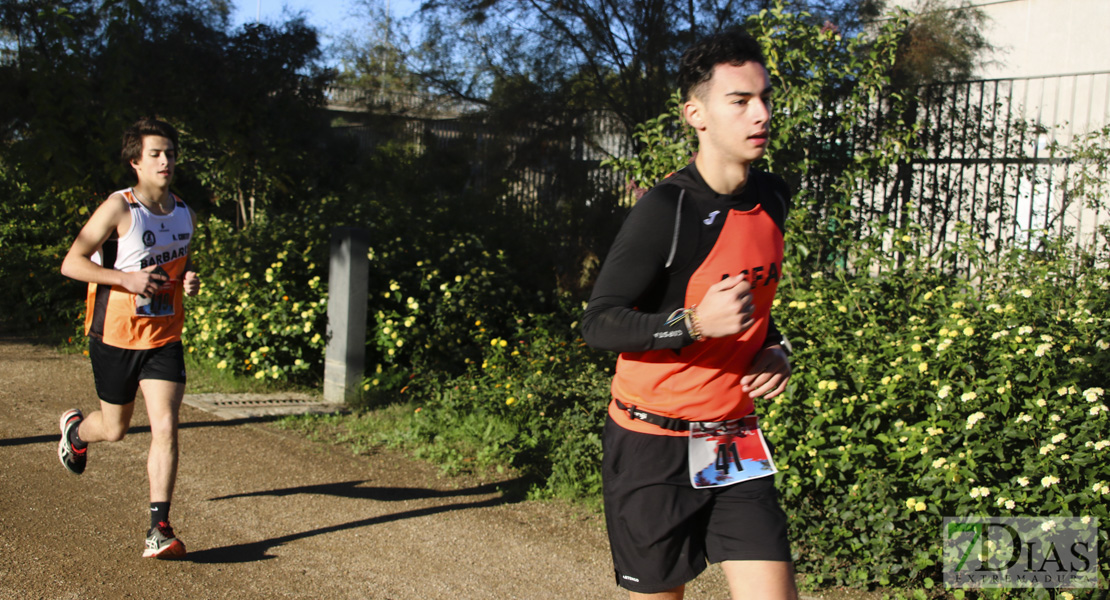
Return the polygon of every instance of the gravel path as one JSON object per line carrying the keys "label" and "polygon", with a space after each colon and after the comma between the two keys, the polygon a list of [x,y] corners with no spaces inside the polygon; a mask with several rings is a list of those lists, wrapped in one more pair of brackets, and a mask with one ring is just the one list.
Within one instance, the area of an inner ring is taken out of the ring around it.
{"label": "gravel path", "polygon": [[[498,482],[438,477],[432,467],[386,450],[359,456],[275,428],[263,419],[223,419],[188,405],[182,408],[180,441],[182,457],[172,514],[175,529],[190,551],[185,561],[158,561],[139,558],[148,518],[145,460],[150,434],[140,399],[129,436],[119,443],[92,445],[88,470],[81,477],[68,474],[57,460],[58,416],[70,406],[89,412],[97,407],[88,359],[19,339],[0,337],[0,599],[236,598],[389,599],[627,599],[614,583],[601,517],[557,503],[513,501],[498,493]],[[719,569],[712,568],[689,587],[687,599],[728,597]]]}

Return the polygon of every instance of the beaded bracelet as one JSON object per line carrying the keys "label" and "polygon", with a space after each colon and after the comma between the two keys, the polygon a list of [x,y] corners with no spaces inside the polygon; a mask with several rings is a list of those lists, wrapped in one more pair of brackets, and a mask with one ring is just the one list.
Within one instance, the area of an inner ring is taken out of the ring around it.
{"label": "beaded bracelet", "polygon": [[700,321],[697,316],[695,304],[689,308],[680,308],[671,313],[665,323],[667,326],[671,326],[679,322],[684,320],[688,331],[694,342],[703,340],[703,335],[701,330]]}
{"label": "beaded bracelet", "polygon": [[696,311],[696,305],[692,305],[688,312],[687,324],[690,331],[691,336],[695,342],[703,340],[703,336],[700,320]]}

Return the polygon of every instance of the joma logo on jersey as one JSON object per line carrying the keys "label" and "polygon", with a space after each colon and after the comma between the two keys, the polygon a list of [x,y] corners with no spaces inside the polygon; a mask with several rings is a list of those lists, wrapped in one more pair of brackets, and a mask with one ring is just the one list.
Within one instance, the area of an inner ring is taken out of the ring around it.
{"label": "joma logo on jersey", "polygon": [[[771,264],[765,267],[759,266],[743,270],[738,274],[745,277],[753,288],[759,285],[767,286],[773,282],[778,283],[780,278],[781,266],[777,263],[772,262]],[[731,275],[727,273],[721,275],[722,280],[727,279]]]}

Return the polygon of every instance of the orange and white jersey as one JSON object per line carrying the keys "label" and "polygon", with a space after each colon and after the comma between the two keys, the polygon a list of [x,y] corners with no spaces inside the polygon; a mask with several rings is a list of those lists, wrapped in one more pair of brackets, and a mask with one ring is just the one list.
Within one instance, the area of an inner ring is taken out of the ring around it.
{"label": "orange and white jersey", "polygon": [[106,241],[98,252],[91,257],[96,264],[125,272],[143,270],[152,267],[162,270],[168,279],[156,293],[149,297],[133,294],[121,286],[89,284],[88,288],[85,330],[87,335],[100,338],[106,345],[130,349],[152,349],[180,340],[184,322],[182,281],[188,259],[189,247],[193,234],[193,224],[190,212],[183,201],[171,194],[175,206],[168,215],[155,215],[138,201],[132,189],[120,190],[131,210],[131,227],[122,237]]}

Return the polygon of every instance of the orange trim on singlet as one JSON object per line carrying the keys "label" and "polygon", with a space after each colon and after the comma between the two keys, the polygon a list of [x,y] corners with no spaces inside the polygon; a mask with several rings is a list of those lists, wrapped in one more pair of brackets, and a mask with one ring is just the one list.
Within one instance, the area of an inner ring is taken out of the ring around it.
{"label": "orange trim on singlet", "polygon": [[[783,252],[782,234],[775,221],[758,205],[750,211],[730,210],[718,240],[706,258],[691,277],[686,288],[685,307],[693,306],[701,300],[710,286],[730,276],[744,274],[751,284],[755,307],[753,314],[754,324],[741,334],[722,338],[709,338],[676,351],[670,349],[623,353],[619,356],[611,393],[625,404],[656,414],[693,421],[720,421],[740,418],[754,411],[754,402],[742,389],[740,381],[764,343],[770,320],[770,311],[781,275]],[[617,423],[630,430],[659,435],[684,436],[683,432],[668,431],[642,421],[634,420],[610,402],[609,414]]]}

